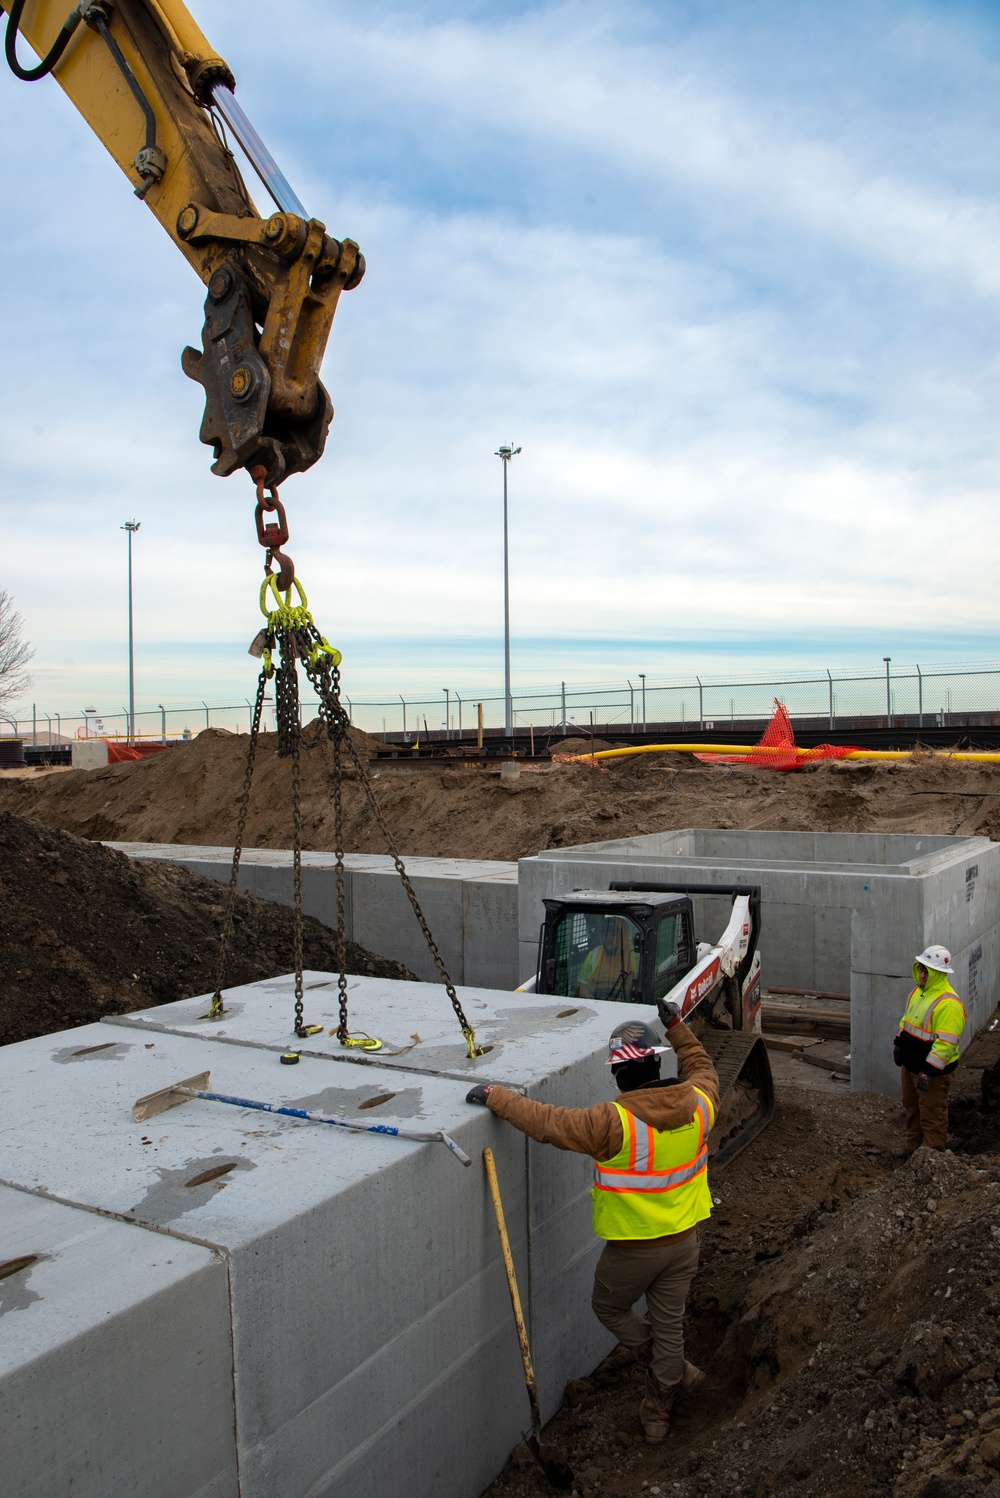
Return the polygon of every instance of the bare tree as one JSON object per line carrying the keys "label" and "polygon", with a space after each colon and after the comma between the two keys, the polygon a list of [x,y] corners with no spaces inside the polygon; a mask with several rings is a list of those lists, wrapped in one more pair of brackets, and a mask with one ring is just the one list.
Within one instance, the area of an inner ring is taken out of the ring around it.
{"label": "bare tree", "polygon": [[21,616],[15,608],[11,596],[4,590],[0,588],[0,716],[7,716],[4,707],[27,690],[32,680],[25,667],[35,653],[23,636],[23,622]]}

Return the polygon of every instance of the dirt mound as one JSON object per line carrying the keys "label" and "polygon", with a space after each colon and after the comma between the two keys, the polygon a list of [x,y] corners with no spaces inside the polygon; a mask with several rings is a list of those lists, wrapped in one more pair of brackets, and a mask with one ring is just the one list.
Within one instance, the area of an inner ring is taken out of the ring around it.
{"label": "dirt mound", "polygon": [[[0,1002],[0,1043],[7,1043],[214,990],[224,890],[217,882],[198,877],[175,865],[135,862],[101,845],[0,812],[0,951],[4,957]],[[238,895],[228,981],[233,986],[293,971],[292,912],[284,906]],[[335,934],[316,920],[305,919],[304,965],[317,970],[336,970]],[[349,972],[397,978],[411,976],[401,964],[379,958],[348,942]]]}
{"label": "dirt mound", "polygon": [[[645,1447],[636,1416],[644,1376],[626,1354],[617,1351],[590,1377],[568,1386],[566,1404],[545,1435],[575,1467],[577,1493],[612,1498],[707,1498],[794,1493],[801,1498],[1000,1498],[1000,1265],[997,1258],[1000,1156],[921,1152],[901,1166],[892,1157],[902,1138],[901,1110],[889,1100],[867,1094],[810,1095],[782,1088],[772,1128],[711,1183],[719,1204],[703,1232],[702,1266],[692,1288],[686,1353],[709,1374],[703,1390],[677,1408],[665,1447]],[[490,1498],[541,1498],[548,1490],[522,1447],[489,1492]]]}
{"label": "dirt mound", "polygon": [[[456,766],[443,771],[371,767],[378,800],[405,853],[435,856],[513,859],[547,848],[684,827],[983,834],[1000,838],[1000,766],[949,763],[936,760],[874,764],[827,762],[787,775],[756,767],[702,765],[687,755],[652,755],[588,764],[527,767],[517,779],[501,781],[499,771]],[[246,737],[208,729],[191,742],[138,762],[100,770],[0,779],[0,808],[95,839],[232,845],[247,744]],[[264,734],[261,741],[246,841],[253,846],[287,847],[290,842],[290,761],[276,758],[276,735]],[[303,754],[304,846],[321,851],[333,847],[328,745]],[[356,780],[348,779],[344,798],[348,852],[383,852],[381,836]],[[355,741],[366,757],[378,741],[355,730]]]}

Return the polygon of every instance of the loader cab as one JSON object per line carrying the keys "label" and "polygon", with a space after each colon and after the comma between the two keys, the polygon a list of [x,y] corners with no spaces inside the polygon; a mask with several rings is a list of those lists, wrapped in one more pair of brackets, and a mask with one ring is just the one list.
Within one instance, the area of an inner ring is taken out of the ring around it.
{"label": "loader cab", "polygon": [[540,937],[536,992],[571,998],[591,998],[605,1001],[654,1004],[668,993],[693,966],[697,957],[692,901],[682,895],[660,894],[638,897],[634,894],[579,890],[564,899],[545,899],[546,916]]}

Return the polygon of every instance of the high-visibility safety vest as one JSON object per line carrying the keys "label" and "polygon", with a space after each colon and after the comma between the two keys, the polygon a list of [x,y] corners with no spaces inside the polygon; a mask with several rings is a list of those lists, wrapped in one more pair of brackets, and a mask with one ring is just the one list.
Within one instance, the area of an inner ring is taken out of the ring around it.
{"label": "high-visibility safety vest", "polygon": [[684,1232],[711,1215],[711,1198],[707,1182],[708,1134],[715,1120],[715,1111],[708,1096],[695,1087],[695,1113],[690,1123],[671,1130],[655,1130],[615,1101],[623,1129],[623,1145],[611,1160],[596,1163],[592,1193],[594,1233],[605,1240],[647,1239]]}
{"label": "high-visibility safety vest", "polygon": [[912,992],[900,1024],[901,1032],[926,1049],[921,1063],[939,1071],[950,1069],[957,1064],[960,1054],[960,1040],[966,1021],[966,1011],[960,999],[950,987],[946,975],[930,970],[927,983],[923,989],[917,987]]}

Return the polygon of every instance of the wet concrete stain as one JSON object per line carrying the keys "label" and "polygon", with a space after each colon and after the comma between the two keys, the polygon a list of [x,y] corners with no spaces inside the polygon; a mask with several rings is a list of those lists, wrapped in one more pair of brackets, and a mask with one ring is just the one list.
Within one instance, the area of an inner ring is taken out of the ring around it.
{"label": "wet concrete stain", "polygon": [[64,1047],[52,1052],[51,1059],[57,1063],[65,1065],[74,1062],[121,1060],[133,1047],[131,1043],[114,1042],[92,1047],[81,1048],[77,1046]]}
{"label": "wet concrete stain", "polygon": [[424,1117],[421,1106],[423,1090],[420,1086],[407,1087],[394,1092],[392,1100],[375,1108],[361,1109],[362,1104],[389,1091],[392,1082],[384,1077],[380,1083],[356,1089],[330,1087],[306,1097],[289,1100],[291,1106],[352,1118],[375,1125],[385,1116],[388,1120]]}
{"label": "wet concrete stain", "polygon": [[24,1268],[0,1278],[0,1317],[11,1312],[26,1310],[32,1303],[44,1298],[30,1287],[30,1277],[36,1264],[53,1256],[49,1254],[42,1253],[28,1256],[29,1261]]}
{"label": "wet concrete stain", "polygon": [[[256,1165],[243,1157],[224,1156],[221,1160],[216,1154],[209,1157],[193,1158],[177,1169],[157,1167],[158,1182],[148,1188],[143,1198],[124,1215],[141,1222],[165,1226],[206,1204],[218,1192],[236,1180],[237,1172],[256,1170]],[[201,1184],[191,1184],[201,1176],[205,1177]]]}

